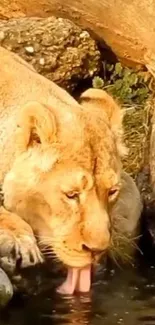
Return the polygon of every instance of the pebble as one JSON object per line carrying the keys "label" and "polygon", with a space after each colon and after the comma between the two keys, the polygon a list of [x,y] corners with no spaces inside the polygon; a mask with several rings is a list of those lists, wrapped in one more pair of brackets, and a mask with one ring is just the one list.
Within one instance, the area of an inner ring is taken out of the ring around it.
{"label": "pebble", "polygon": [[34,48],[32,46],[28,46],[26,47],[25,48],[26,52],[30,53],[28,54],[33,54],[34,52]]}

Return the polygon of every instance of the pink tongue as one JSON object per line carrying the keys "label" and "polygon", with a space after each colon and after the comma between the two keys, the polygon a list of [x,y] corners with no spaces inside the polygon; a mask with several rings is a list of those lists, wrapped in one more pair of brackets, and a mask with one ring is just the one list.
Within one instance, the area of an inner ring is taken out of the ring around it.
{"label": "pink tongue", "polygon": [[68,268],[68,272],[67,277],[64,283],[59,287],[58,286],[57,292],[61,294],[68,294],[70,295],[74,293],[74,291],[87,292],[89,292],[91,284],[91,265],[88,266],[80,269],[81,268]]}

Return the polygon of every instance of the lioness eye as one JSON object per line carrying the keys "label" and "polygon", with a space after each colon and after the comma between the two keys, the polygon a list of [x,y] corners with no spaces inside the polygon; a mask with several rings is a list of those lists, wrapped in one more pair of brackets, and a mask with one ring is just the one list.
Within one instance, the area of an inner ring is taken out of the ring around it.
{"label": "lioness eye", "polygon": [[117,194],[118,190],[117,188],[113,188],[115,189],[110,189],[108,192],[108,196],[113,196],[111,195]]}
{"label": "lioness eye", "polygon": [[109,189],[108,194],[109,200],[112,201],[116,198],[119,191],[120,190],[116,187]]}
{"label": "lioness eye", "polygon": [[79,198],[79,194],[74,192],[69,192],[71,193],[66,193],[67,198],[74,200],[78,200]]}

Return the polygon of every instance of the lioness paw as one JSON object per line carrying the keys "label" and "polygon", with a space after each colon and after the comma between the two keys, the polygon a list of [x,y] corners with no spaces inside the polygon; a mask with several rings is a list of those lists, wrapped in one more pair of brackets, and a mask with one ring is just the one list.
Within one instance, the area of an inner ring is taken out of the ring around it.
{"label": "lioness paw", "polygon": [[17,267],[24,268],[41,263],[42,263],[43,259],[40,251],[37,245],[37,243],[32,231],[31,227],[23,220],[18,216],[5,210],[2,206],[0,209],[0,264],[3,269],[7,272],[12,273],[16,270]]}

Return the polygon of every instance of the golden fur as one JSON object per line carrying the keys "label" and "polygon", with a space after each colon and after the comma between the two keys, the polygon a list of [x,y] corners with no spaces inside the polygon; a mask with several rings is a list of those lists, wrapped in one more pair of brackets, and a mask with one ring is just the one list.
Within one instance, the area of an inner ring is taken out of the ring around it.
{"label": "golden fur", "polygon": [[124,144],[123,137],[123,130],[122,123],[124,110],[120,108],[114,99],[105,91],[100,89],[95,89],[91,88],[82,93],[82,94],[80,98],[80,102],[88,111],[88,113],[92,112],[96,107],[100,110],[102,110],[102,114],[104,114],[104,118],[107,123],[108,123],[111,130],[113,132],[116,143],[117,148],[120,156],[122,156],[126,155],[128,151]]}
{"label": "golden fur", "polygon": [[[9,213],[4,211],[5,222],[0,220],[0,227],[4,239],[6,234],[15,240],[11,247],[15,247],[19,236],[25,232],[25,221],[31,226],[42,250],[46,252],[50,248],[51,254],[69,266],[82,267],[94,261],[94,252],[103,251],[110,246],[110,226],[109,207],[117,200],[121,187],[121,173],[122,169],[120,156],[124,147],[122,141],[121,110],[107,94],[102,92],[104,99],[100,98],[100,104],[89,101],[86,106],[85,96],[96,96],[94,91],[90,90],[81,97],[81,105],[76,102],[68,93],[35,72],[29,65],[7,50],[0,48],[0,152],[2,158],[0,162],[0,179],[3,184],[4,204]],[[31,252],[27,250],[28,243],[26,241],[19,247],[21,259],[27,257],[27,265],[31,264],[30,258]],[[14,217],[13,213],[22,218],[14,229],[12,225]],[[41,257],[39,255],[35,239],[32,248],[40,263]],[[32,234],[30,230],[30,238]]]}

